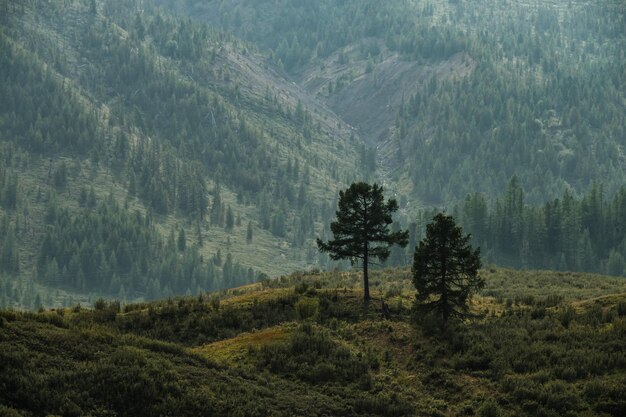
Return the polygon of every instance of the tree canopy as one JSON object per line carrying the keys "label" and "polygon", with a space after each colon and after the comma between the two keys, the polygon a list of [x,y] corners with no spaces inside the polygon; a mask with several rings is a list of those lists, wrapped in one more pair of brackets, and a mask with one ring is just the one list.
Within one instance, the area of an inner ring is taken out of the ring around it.
{"label": "tree canopy", "polygon": [[426,236],[415,249],[413,267],[413,282],[417,290],[415,305],[416,312],[430,314],[441,319],[441,323],[445,327],[450,319],[462,319],[469,316],[469,308],[468,301],[472,292],[484,286],[484,281],[477,273],[481,265],[479,248],[473,249],[470,243],[471,235],[463,235],[462,227],[457,226],[453,217],[440,213],[434,217],[433,222],[427,226]]}
{"label": "tree canopy", "polygon": [[397,244],[404,247],[408,242],[408,231],[399,230],[391,232],[388,226],[393,222],[391,214],[399,208],[395,199],[389,199],[385,202],[382,187],[377,184],[371,185],[365,182],[353,183],[347,190],[339,192],[338,210],[336,212],[337,220],[331,223],[331,230],[334,236],[333,240],[325,242],[318,238],[317,243],[320,251],[329,253],[330,258],[335,260],[348,259],[354,264],[361,260],[363,268],[364,288],[364,299],[366,303],[370,298],[368,276],[368,267],[373,259],[386,260],[390,254],[390,245]]}

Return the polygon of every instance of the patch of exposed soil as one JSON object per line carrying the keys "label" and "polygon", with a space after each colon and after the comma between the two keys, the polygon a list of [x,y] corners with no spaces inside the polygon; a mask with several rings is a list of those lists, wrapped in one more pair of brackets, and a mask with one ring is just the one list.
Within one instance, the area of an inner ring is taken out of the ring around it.
{"label": "patch of exposed soil", "polygon": [[322,130],[326,132],[329,136],[346,140],[354,134],[351,128],[324,102],[317,99],[276,67],[268,60],[260,54],[252,52],[243,53],[229,45],[224,45],[220,50],[217,58],[219,63],[215,66],[225,66],[232,75],[232,79],[237,81],[240,88],[248,90],[249,94],[260,99],[269,94],[276,98],[280,104],[293,112],[299,101],[304,110],[308,111],[315,125],[319,124]]}
{"label": "patch of exposed soil", "polygon": [[[301,85],[313,95],[323,99],[333,111],[349,124],[356,128],[362,138],[371,145],[376,146],[390,137],[398,111],[404,100],[407,100],[433,77],[437,77],[439,80],[464,77],[470,74],[476,66],[474,60],[465,53],[456,54],[445,60],[437,61],[408,61],[398,54],[387,51],[382,53],[382,58],[376,63],[368,65],[366,60],[343,63],[335,54],[318,66],[305,72],[301,78]],[[344,55],[352,56],[349,49]]]}

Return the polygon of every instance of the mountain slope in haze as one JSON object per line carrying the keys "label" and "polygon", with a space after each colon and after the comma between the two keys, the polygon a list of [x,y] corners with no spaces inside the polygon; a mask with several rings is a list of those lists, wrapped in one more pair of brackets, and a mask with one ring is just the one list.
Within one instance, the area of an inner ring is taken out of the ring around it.
{"label": "mountain slope in haze", "polygon": [[624,141],[625,83],[626,11],[621,1],[599,2],[573,1],[566,5],[549,1],[507,2],[486,0],[430,1],[395,0],[386,2],[325,0],[320,2],[244,1],[235,4],[218,0],[192,3],[175,0],[159,1],[179,13],[209,21],[250,41],[269,53],[308,91],[323,99],[379,151],[380,176],[409,201],[412,207],[452,205],[469,193],[479,191],[491,196],[500,194],[513,174],[518,176],[531,202],[542,202],[567,188],[583,193],[593,181],[604,181],[611,193],[621,186],[625,178]]}
{"label": "mountain slope in haze", "polygon": [[[0,124],[3,165],[1,189],[3,229],[8,231],[2,243],[5,288],[1,298],[10,303],[34,306],[37,298],[57,304],[71,296],[84,300],[97,294],[127,297],[164,296],[240,284],[257,278],[261,274],[286,272],[318,263],[313,238],[319,231],[338,189],[360,174],[363,149],[358,138],[329,110],[280,76],[280,72],[249,46],[231,36],[189,21],[173,18],[147,3],[124,2],[56,1],[45,3],[8,4],[2,22],[2,98]],[[169,259],[159,272],[148,272],[151,261]],[[140,244],[135,234],[150,228],[150,243]],[[102,230],[80,226],[93,222],[102,223]],[[112,222],[104,218],[113,212],[123,220]],[[71,263],[83,247],[83,258]],[[134,259],[122,260],[130,252]]]}
{"label": "mountain slope in haze", "polygon": [[[621,416],[626,409],[624,399],[626,358],[622,348],[626,317],[625,281],[586,274],[484,270],[487,286],[471,305],[479,317],[442,337],[412,324],[410,307],[414,297],[407,269],[378,271],[372,274],[373,299],[368,309],[363,307],[360,273],[298,274],[218,293],[124,306],[98,300],[93,310],[78,307],[33,313],[0,310],[0,414],[13,416],[50,415],[144,416],[157,415],[290,415],[401,416],[423,415],[534,416],[538,415]],[[381,299],[388,304],[387,318],[380,311]]]}
{"label": "mountain slope in haze", "polygon": [[[399,200],[398,225],[416,230],[420,208],[453,207],[468,193],[484,194],[473,200],[479,225],[489,220],[487,204],[492,203],[498,242],[506,239],[504,257],[493,246],[490,261],[521,266],[534,250],[548,260],[536,267],[567,268],[588,263],[594,271],[624,270],[619,227],[610,245],[589,243],[600,232],[585,230],[584,198],[579,210],[523,210],[523,202],[498,211],[499,199],[511,177],[518,181],[527,202],[538,205],[564,195],[582,195],[594,181],[604,182],[596,207],[618,205],[605,211],[610,218],[622,216],[618,191],[624,182],[624,85],[625,15],[621,2],[571,1],[571,7],[543,0],[520,3],[492,1],[288,1],[56,0],[47,2],[22,1],[1,3],[0,171],[0,303],[30,307],[94,300],[99,295],[130,299],[170,296],[248,283],[268,274],[335,265],[318,253],[313,237],[327,238],[338,191],[357,178],[382,182],[388,195]],[[558,228],[564,246],[545,252],[547,226]],[[393,253],[391,265],[406,264],[413,248]],[[525,220],[528,231],[518,229],[521,212],[534,213]],[[562,221],[546,220],[551,212],[568,213]],[[512,222],[502,221],[509,212],[519,217]],[[618,268],[607,267],[612,255]]]}

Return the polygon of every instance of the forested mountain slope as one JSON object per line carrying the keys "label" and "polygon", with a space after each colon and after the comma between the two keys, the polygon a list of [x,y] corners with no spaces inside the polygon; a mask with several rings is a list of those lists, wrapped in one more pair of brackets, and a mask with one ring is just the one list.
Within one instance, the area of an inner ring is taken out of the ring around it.
{"label": "forested mountain slope", "polygon": [[188,20],[171,17],[146,1],[26,1],[4,4],[0,33],[0,152],[3,163],[0,172],[0,192],[2,228],[2,302],[17,305],[56,304],[75,294],[84,300],[91,293],[125,298],[158,297],[236,285],[254,280],[261,274],[278,274],[318,263],[312,240],[329,214],[338,188],[363,174],[367,153],[357,137],[333,113],[280,76],[280,71],[250,46],[225,33]]}
{"label": "forested mountain slope", "polygon": [[[32,307],[92,300],[99,295],[124,299],[153,298],[233,286],[295,270],[335,265],[317,251],[313,237],[328,238],[337,192],[355,179],[382,182],[388,196],[399,199],[398,226],[411,229],[411,245],[404,251],[395,248],[387,265],[406,265],[434,206],[453,211],[483,249],[488,263],[626,274],[626,247],[623,236],[626,118],[626,11],[622,0],[572,2],[475,0],[435,1],[409,0],[232,1],[133,0],[0,1],[0,305]],[[523,198],[510,194],[512,177]]]}
{"label": "forested mountain slope", "polygon": [[[626,328],[625,280],[584,274],[482,270],[487,286],[471,305],[479,318],[440,336],[411,323],[411,306],[415,292],[411,287],[408,270],[375,271],[372,276],[372,301],[368,310],[363,307],[360,273],[298,274],[218,293],[124,306],[98,300],[93,310],[77,307],[35,313],[0,310],[0,414],[10,416],[61,415],[68,416],[241,415],[310,416],[539,416],[623,416],[626,410],[625,387],[626,354],[623,348]],[[389,306],[385,318],[381,312],[381,299]]]}
{"label": "forested mountain slope", "polygon": [[205,1],[159,0],[161,4],[230,30],[265,50],[311,93],[323,99],[379,150],[380,173],[415,205],[449,205],[471,192],[485,192],[489,197],[499,194],[513,175],[517,175],[530,201],[537,203],[560,194],[566,188],[584,192],[594,180],[603,181],[609,193],[618,189],[625,179],[626,38],[626,8],[620,0],[558,2],[538,0],[527,1],[473,0],[437,1],[395,0],[382,2],[366,0],[278,1]]}

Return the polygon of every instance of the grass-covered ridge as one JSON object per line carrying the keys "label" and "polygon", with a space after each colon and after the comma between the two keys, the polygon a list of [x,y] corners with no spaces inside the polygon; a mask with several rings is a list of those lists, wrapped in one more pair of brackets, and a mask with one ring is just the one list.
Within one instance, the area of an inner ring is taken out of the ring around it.
{"label": "grass-covered ridge", "polygon": [[[626,280],[586,274],[483,269],[487,287],[471,304],[478,318],[441,337],[411,323],[412,290],[408,270],[389,269],[372,273],[372,303],[364,308],[359,273],[300,273],[231,290],[197,296],[121,306],[117,303],[98,302],[93,310],[78,307],[36,313],[0,312],[0,411],[7,415],[269,415],[419,415],[446,416],[468,415],[621,416],[626,409],[626,355],[623,342],[626,335]],[[384,319],[380,305],[383,300],[389,307],[389,316]]]}

